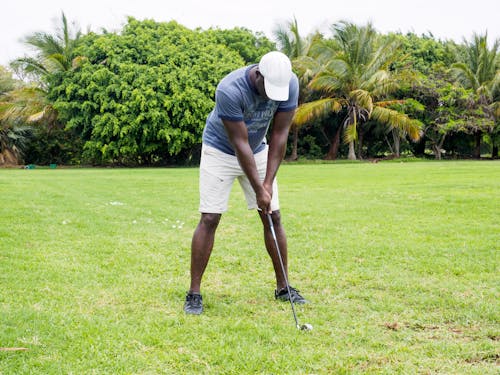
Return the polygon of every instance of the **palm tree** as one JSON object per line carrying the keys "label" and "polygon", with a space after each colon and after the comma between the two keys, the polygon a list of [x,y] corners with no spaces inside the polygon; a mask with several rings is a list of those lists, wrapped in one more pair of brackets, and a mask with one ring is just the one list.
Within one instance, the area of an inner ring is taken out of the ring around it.
{"label": "palm tree", "polygon": [[10,108],[8,104],[11,91],[12,92],[17,88],[19,83],[14,79],[12,77],[12,73],[0,65],[0,165],[18,165],[21,157],[22,151],[26,143],[29,132],[29,129],[17,123],[12,123],[4,121],[4,117]]}
{"label": "palm tree", "polygon": [[38,80],[42,79],[46,76],[61,71],[66,71],[71,70],[79,59],[74,53],[82,35],[80,29],[71,30],[64,12],[62,12],[61,19],[61,26],[56,28],[56,33],[52,34],[44,32],[37,32],[24,38],[24,43],[33,48],[36,52],[36,57],[25,57],[14,60],[11,64],[14,69],[21,72],[22,74],[34,76]]}
{"label": "palm tree", "polygon": [[46,93],[39,88],[32,86],[26,86],[17,88],[0,97],[0,164],[19,164],[22,159],[23,154],[33,130],[31,125],[43,121],[49,127],[57,125],[57,113],[46,97]]}
{"label": "palm tree", "polygon": [[[488,47],[487,33],[480,35],[474,33],[472,42],[465,41],[465,54],[461,62],[453,64],[452,68],[456,76],[457,80],[464,88],[473,90],[476,95],[476,107],[482,111],[487,119],[491,120],[492,126],[488,129],[490,133],[494,130],[493,122],[500,120],[500,60],[498,56],[498,52],[500,47],[500,40],[496,38],[490,51]],[[474,130],[475,140],[474,156],[479,159],[482,134],[484,129],[482,127],[478,127]],[[498,146],[496,146],[496,153],[498,153]],[[495,143],[493,147],[495,150]]]}
{"label": "palm tree", "polygon": [[24,38],[25,43],[34,48],[37,52],[35,57],[27,57],[16,59],[10,65],[20,76],[33,75],[36,82],[29,86],[24,86],[12,91],[3,101],[3,113],[0,113],[0,119],[18,123],[22,121],[35,122],[44,119],[51,126],[55,124],[57,117],[57,113],[47,98],[48,88],[46,78],[59,72],[68,71],[76,67],[84,58],[80,56],[75,56],[75,50],[79,43],[82,32],[77,28],[71,30],[64,12],[61,13],[61,24],[53,35],[45,32],[37,32]]}
{"label": "palm tree", "polygon": [[314,118],[325,116],[332,113],[345,113],[343,120],[332,142],[339,138],[340,130],[344,129],[344,141],[349,144],[349,159],[356,159],[354,143],[357,139],[360,126],[370,119],[401,130],[413,140],[418,140],[421,135],[421,126],[419,122],[411,119],[405,115],[389,108],[389,106],[399,101],[383,100],[398,88],[397,82],[388,70],[389,65],[395,56],[398,46],[397,42],[393,39],[381,39],[370,23],[366,26],[360,27],[348,22],[343,21],[332,26],[333,42],[339,50],[335,48],[320,49],[318,57],[324,64],[321,69],[310,82],[309,87],[322,95],[319,99],[301,105],[296,113],[295,122],[302,125]]}
{"label": "palm tree", "polygon": [[47,97],[48,87],[48,78],[52,75],[62,71],[72,70],[82,58],[75,56],[75,49],[80,41],[81,33],[79,29],[71,31],[64,13],[62,13],[60,26],[54,35],[43,32],[37,32],[25,38],[25,43],[34,48],[37,52],[35,57],[27,57],[16,59],[10,65],[20,76],[33,78],[35,82],[30,85],[14,88],[0,97],[0,152],[3,156],[4,163],[18,164],[21,159],[23,149],[26,145],[27,136],[31,131],[31,123],[41,123],[49,129],[60,125],[57,121],[57,113]]}
{"label": "palm tree", "polygon": [[[315,62],[309,56],[311,48],[315,41],[320,37],[318,33],[313,33],[306,37],[302,37],[299,32],[298,23],[295,17],[283,25],[277,25],[273,32],[274,37],[276,40],[280,50],[290,58],[298,74],[300,91],[299,94],[299,104],[303,103],[308,97],[310,90],[307,85],[312,78],[311,65]],[[298,156],[297,150],[298,148],[298,135],[300,126],[294,122],[291,127],[292,135],[293,139],[292,144],[292,151],[289,160],[297,160]]]}

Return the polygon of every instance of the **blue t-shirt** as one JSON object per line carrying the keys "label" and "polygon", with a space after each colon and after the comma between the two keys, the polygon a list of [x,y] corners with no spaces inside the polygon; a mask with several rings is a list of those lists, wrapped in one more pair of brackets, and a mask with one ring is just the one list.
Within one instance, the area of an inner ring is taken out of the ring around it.
{"label": "blue t-shirt", "polygon": [[257,65],[253,65],[235,70],[222,79],[217,87],[215,97],[215,107],[207,119],[202,139],[204,143],[228,154],[235,155],[233,147],[230,142],[224,126],[222,120],[239,121],[244,121],[247,127],[249,144],[254,154],[263,150],[266,143],[265,137],[271,121],[276,112],[285,112],[294,110],[298,104],[299,86],[297,76],[293,73],[289,87],[289,97],[287,101],[275,101],[266,99],[259,95],[256,89],[251,83],[249,75],[251,69]]}

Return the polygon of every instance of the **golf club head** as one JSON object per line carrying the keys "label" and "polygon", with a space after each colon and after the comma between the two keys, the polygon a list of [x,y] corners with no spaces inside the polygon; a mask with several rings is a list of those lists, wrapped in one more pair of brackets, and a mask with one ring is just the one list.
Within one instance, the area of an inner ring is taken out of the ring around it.
{"label": "golf club head", "polygon": [[313,326],[310,324],[307,323],[302,325],[297,325],[297,328],[302,331],[311,331],[313,330]]}

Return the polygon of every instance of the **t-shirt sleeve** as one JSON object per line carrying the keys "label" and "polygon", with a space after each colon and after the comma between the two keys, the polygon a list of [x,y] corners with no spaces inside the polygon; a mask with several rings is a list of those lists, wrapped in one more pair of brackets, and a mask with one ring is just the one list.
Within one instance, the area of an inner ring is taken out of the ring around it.
{"label": "t-shirt sleeve", "polygon": [[277,110],[279,112],[286,112],[294,110],[298,105],[299,89],[299,85],[297,76],[294,73],[290,81],[289,90],[289,97],[287,101],[280,102],[280,103]]}
{"label": "t-shirt sleeve", "polygon": [[225,90],[217,89],[215,94],[216,100],[216,106],[218,117],[224,120],[235,121],[242,121],[244,117],[243,116],[243,110],[237,95],[229,95]]}

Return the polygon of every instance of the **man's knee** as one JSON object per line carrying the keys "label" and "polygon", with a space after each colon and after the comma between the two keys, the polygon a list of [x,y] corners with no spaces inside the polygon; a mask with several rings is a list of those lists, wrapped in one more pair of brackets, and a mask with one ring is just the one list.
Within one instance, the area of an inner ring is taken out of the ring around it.
{"label": "man's knee", "polygon": [[[271,217],[273,224],[274,227],[276,228],[281,226],[281,218],[280,211],[278,210],[276,210],[272,212]],[[259,211],[259,215],[260,215],[265,227],[268,228],[269,224],[268,220],[267,215]]]}
{"label": "man's knee", "polygon": [[202,213],[200,221],[200,225],[204,227],[208,230],[215,230],[220,222],[221,214],[211,213]]}
{"label": "man's knee", "polygon": [[273,211],[271,215],[273,223],[273,226],[276,228],[281,227],[281,215],[279,210],[275,210],[277,211]]}

